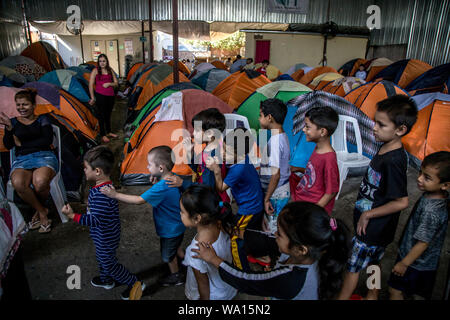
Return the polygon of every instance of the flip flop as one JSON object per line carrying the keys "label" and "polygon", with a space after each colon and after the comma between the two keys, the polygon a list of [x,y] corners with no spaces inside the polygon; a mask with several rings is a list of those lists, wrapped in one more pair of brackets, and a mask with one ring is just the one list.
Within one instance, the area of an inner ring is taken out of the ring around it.
{"label": "flip flop", "polygon": [[130,300],[140,300],[142,296],[143,291],[142,290],[142,284],[140,281],[136,281],[133,286],[130,292],[129,299]]}
{"label": "flip flop", "polygon": [[106,135],[108,136],[107,137],[112,139],[116,139],[120,137],[116,134],[110,133]]}
{"label": "flip flop", "polygon": [[47,225],[43,225],[41,224],[40,226],[39,233],[49,233],[51,230],[51,226],[52,220],[50,219],[48,219],[48,223]]}
{"label": "flip flop", "polygon": [[28,229],[33,230],[40,228],[41,225],[40,220],[36,220],[34,221],[30,221],[28,224]]}

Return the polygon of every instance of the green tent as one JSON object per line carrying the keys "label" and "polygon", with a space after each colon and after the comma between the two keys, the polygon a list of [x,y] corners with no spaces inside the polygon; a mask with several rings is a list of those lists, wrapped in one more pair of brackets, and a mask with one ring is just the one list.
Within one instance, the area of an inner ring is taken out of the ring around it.
{"label": "green tent", "polygon": [[277,98],[286,103],[293,98],[311,91],[313,91],[306,86],[295,81],[287,80],[282,80],[280,81],[276,81],[259,88],[244,101],[237,109],[236,113],[247,117],[251,128],[257,131],[260,129],[259,120],[258,120],[260,112],[260,103],[270,98]]}

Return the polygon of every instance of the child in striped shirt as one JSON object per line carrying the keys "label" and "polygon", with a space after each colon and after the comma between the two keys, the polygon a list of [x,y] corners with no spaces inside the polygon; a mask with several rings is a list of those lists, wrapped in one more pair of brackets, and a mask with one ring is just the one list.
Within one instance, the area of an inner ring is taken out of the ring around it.
{"label": "child in striped shirt", "polygon": [[96,250],[96,256],[100,271],[100,276],[96,276],[91,280],[91,284],[96,287],[101,287],[107,289],[111,289],[115,287],[116,283],[127,285],[127,289],[120,295],[123,300],[139,300],[145,287],[144,283],[138,280],[136,276],[128,271],[124,266],[119,263],[116,257],[116,251],[120,242],[120,233],[121,227],[117,200],[108,197],[100,192],[100,188],[108,185],[112,185],[110,175],[114,162],[114,155],[106,146],[98,146],[88,151],[84,158],[84,170],[87,181],[95,181],[95,186],[89,191],[87,214],[80,214],[74,213],[70,205],[66,204],[61,211],[70,218],[81,225],[89,226],[91,238],[94,242]]}

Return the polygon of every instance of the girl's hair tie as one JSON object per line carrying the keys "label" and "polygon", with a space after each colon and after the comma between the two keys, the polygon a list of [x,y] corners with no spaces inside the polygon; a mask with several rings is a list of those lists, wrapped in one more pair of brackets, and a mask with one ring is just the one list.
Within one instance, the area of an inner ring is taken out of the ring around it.
{"label": "girl's hair tie", "polygon": [[219,203],[219,207],[223,208],[221,207],[223,207],[223,202],[221,200]]}
{"label": "girl's hair tie", "polygon": [[337,229],[337,223],[335,218],[331,218],[330,221],[330,226],[333,232],[334,231]]}

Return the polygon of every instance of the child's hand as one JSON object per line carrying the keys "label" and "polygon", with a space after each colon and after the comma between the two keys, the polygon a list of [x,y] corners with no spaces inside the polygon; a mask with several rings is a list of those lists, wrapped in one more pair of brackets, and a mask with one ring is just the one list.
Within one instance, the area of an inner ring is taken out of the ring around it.
{"label": "child's hand", "polygon": [[392,271],[395,275],[403,277],[408,267],[408,266],[401,261],[397,262],[399,263],[396,263],[392,270]]}
{"label": "child's hand", "polygon": [[117,193],[115,189],[112,185],[108,185],[103,187],[100,189],[100,192],[110,198],[115,198],[115,197]]}
{"label": "child's hand", "polygon": [[190,250],[198,254],[192,258],[197,258],[201,259],[218,267],[223,260],[217,256],[217,255],[214,249],[211,244],[202,242],[198,242],[198,249],[192,249]]}
{"label": "child's hand", "polygon": [[70,205],[71,204],[67,204],[63,206],[61,210],[63,214],[67,216],[68,218],[73,219],[74,214],[73,210]]}
{"label": "child's hand", "polygon": [[264,200],[264,204],[265,212],[270,215],[272,215],[274,211],[273,207],[270,201],[271,200]]}
{"label": "child's hand", "polygon": [[268,222],[266,217],[263,217],[262,222],[262,231],[267,232],[271,232],[270,228],[269,227]]}
{"label": "child's hand", "polygon": [[366,211],[361,214],[359,221],[358,221],[356,230],[358,235],[361,236],[363,233],[365,236],[366,232],[366,229],[370,219],[369,220],[369,216],[368,212],[370,211]]}
{"label": "child's hand", "polygon": [[183,179],[180,177],[176,175],[171,176],[166,178],[165,177],[166,183],[169,187],[174,187],[178,188],[182,186],[183,182]]}

